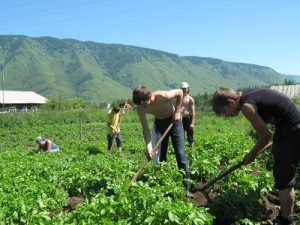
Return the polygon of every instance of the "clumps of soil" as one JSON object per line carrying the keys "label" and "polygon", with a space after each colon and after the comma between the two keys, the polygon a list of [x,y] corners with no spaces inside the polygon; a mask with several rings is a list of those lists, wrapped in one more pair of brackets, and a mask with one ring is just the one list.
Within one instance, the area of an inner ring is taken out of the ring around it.
{"label": "clumps of soil", "polygon": [[63,211],[59,212],[55,212],[53,211],[49,212],[48,216],[51,218],[61,213],[67,213],[72,211],[75,210],[78,205],[79,204],[83,202],[84,202],[84,198],[81,196],[72,196],[74,197],[69,197],[69,198],[68,202],[66,206],[64,206]]}
{"label": "clumps of soil", "polygon": [[[255,207],[260,208],[260,213],[256,214],[246,215],[254,222],[258,222],[263,225],[269,224],[278,214],[279,207],[279,203],[278,192],[272,191],[267,194],[256,199],[256,197],[249,202],[252,206],[246,204],[243,204],[233,209],[231,209],[232,213],[232,218],[228,219],[228,209],[225,202],[221,201],[226,201],[226,197],[231,197],[236,199],[231,199],[237,203],[244,203],[242,202],[237,202],[237,198],[242,198],[243,200],[244,196],[238,196],[234,190],[229,190],[229,192],[233,192],[233,195],[228,194],[225,198],[221,196],[221,199],[217,192],[210,192],[209,190],[201,191],[201,187],[205,185],[202,183],[197,183],[191,191],[192,196],[187,200],[200,207],[204,207],[208,208],[211,213],[216,217],[213,223],[215,225],[234,225],[236,221],[235,220],[235,216],[240,214],[241,215],[247,211],[249,206],[255,209]],[[217,191],[221,190],[221,186],[215,185],[212,189]],[[221,204],[215,204],[218,200]]]}
{"label": "clumps of soil", "polygon": [[191,192],[192,196],[189,200],[198,206],[205,206],[209,203],[216,197],[217,193],[213,192],[209,192],[205,190],[206,191],[200,191],[203,185],[202,183],[198,183],[192,188]]}
{"label": "clumps of soil", "polygon": [[72,211],[76,209],[77,205],[83,202],[84,202],[84,198],[81,196],[72,196],[74,197],[70,197],[67,205],[65,208],[65,211]]}

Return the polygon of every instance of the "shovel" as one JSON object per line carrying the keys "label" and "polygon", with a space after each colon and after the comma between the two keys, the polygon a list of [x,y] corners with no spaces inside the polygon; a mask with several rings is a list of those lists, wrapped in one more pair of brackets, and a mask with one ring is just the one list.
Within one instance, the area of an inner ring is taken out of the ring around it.
{"label": "shovel", "polygon": [[[233,166],[226,171],[215,178],[209,182],[201,188],[198,190],[201,191],[203,193],[205,190],[216,182],[224,177],[230,173],[238,168],[240,168],[244,163],[242,160],[241,162]],[[257,155],[258,155],[267,149],[272,146],[272,142],[268,143],[263,149],[261,149]]]}
{"label": "shovel", "polygon": [[[155,154],[157,150],[161,143],[172,127],[173,125],[173,123],[171,123],[167,129],[156,144],[153,149],[154,153]],[[146,165],[151,159],[149,159],[147,158],[142,164],[137,172],[133,178],[131,179],[130,183],[133,183],[139,175],[143,169]]]}

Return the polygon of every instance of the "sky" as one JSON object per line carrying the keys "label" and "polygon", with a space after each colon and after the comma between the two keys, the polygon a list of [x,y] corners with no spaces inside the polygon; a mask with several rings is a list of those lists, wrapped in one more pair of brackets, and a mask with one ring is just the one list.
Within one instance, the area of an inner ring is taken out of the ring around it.
{"label": "sky", "polygon": [[84,41],[91,41],[109,44],[121,44],[154,49],[183,56],[194,56],[215,58],[230,62],[238,62],[270,67],[280,73],[300,76],[300,0],[294,0],[21,0],[0,1],[0,35],[24,35],[30,37],[36,37],[47,36],[61,39],[68,38]]}

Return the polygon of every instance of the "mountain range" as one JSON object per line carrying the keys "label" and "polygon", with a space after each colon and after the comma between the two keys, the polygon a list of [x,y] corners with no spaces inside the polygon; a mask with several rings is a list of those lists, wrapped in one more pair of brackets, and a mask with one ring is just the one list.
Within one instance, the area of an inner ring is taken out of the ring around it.
{"label": "mountain range", "polygon": [[266,86],[277,84],[283,84],[290,76],[293,81],[299,82],[295,76],[281,74],[268,67],[244,63],[229,62],[213,58],[190,56],[182,56],[157,50],[140,47],[117,44],[107,44],[88,41],[84,42],[72,39],[59,39],[51,37],[38,37],[34,38],[20,35],[0,35],[0,59],[2,63],[1,67],[3,75],[2,89],[9,90],[33,91],[45,97],[82,98],[89,102],[108,102],[117,99],[130,99],[133,88],[139,84],[145,84],[151,91],[160,90],[167,90],[180,87],[181,81],[189,82],[192,95],[211,93],[219,86],[230,87],[234,89],[247,87]]}

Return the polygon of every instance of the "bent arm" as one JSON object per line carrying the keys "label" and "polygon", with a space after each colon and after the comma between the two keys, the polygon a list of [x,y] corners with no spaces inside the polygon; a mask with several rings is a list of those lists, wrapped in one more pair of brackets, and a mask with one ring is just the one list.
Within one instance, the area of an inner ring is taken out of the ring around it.
{"label": "bent arm", "polygon": [[174,116],[174,120],[180,120],[181,118],[181,111],[183,96],[183,91],[180,89],[175,89],[166,92],[165,96],[168,100],[172,100],[172,99],[176,98],[175,107]]}
{"label": "bent arm", "polygon": [[245,103],[242,107],[241,110],[244,115],[249,121],[258,134],[258,137],[255,145],[249,153],[249,156],[244,158],[245,165],[253,161],[261,149],[262,149],[267,145],[270,140],[272,136],[266,124],[257,112],[257,108],[256,106],[249,103]]}
{"label": "bent arm", "polygon": [[107,126],[111,128],[111,130],[112,128],[114,132],[117,133],[118,132],[117,128],[116,128],[113,126],[112,125],[110,122],[107,122]]}

